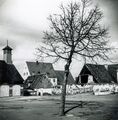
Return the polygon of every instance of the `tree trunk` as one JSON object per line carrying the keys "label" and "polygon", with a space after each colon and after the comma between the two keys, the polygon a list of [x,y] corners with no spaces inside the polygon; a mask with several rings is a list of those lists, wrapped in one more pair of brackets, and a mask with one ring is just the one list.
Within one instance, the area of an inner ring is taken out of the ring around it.
{"label": "tree trunk", "polygon": [[64,80],[63,82],[62,89],[61,103],[61,115],[64,116],[65,114],[65,106],[66,92],[66,87],[68,78],[69,70],[69,65],[68,62],[65,66]]}
{"label": "tree trunk", "polygon": [[70,55],[65,66],[64,80],[63,82],[62,89],[61,103],[61,115],[64,116],[65,114],[65,106],[66,92],[66,87],[68,79],[69,72],[69,68],[72,61],[73,51],[74,51],[74,47],[73,47],[70,53]]}

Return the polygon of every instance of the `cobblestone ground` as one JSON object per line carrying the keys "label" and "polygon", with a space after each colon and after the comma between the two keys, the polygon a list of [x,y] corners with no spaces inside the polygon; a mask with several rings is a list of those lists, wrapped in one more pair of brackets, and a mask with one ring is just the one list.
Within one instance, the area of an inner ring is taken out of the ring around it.
{"label": "cobblestone ground", "polygon": [[0,98],[0,120],[118,120],[118,104],[117,106],[118,100],[118,96],[117,94],[104,96],[95,96],[91,94],[81,94],[77,95],[67,96],[66,109],[68,111],[66,115],[67,116],[61,116],[59,115],[60,105],[60,99],[59,101],[60,96],[55,96],[57,97],[51,96],[47,97],[18,97],[4,98]]}

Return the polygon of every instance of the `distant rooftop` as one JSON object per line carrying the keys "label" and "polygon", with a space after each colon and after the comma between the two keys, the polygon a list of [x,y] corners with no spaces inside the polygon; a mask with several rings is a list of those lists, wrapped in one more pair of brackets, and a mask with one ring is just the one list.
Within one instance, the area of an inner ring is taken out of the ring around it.
{"label": "distant rooftop", "polygon": [[[62,85],[63,84],[64,76],[65,72],[61,70],[55,70],[57,77],[58,81],[58,85]],[[74,82],[75,84],[74,79],[71,73],[69,72],[67,84],[74,84]]]}
{"label": "distant rooftop", "polygon": [[32,73],[36,74],[40,74],[45,73],[49,76],[47,77],[53,78],[57,77],[56,76],[52,63],[47,63],[41,62],[35,61],[37,62],[26,62],[27,65],[30,73],[32,76]]}

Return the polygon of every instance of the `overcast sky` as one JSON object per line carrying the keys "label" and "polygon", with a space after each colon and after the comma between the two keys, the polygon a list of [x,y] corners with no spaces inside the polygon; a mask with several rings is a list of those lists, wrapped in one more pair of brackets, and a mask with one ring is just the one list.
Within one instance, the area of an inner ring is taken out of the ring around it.
{"label": "overcast sky", "polygon": [[[36,56],[34,55],[35,51],[35,49],[38,45],[41,40],[43,35],[42,32],[48,29],[49,22],[48,22],[47,18],[50,14],[57,13],[58,13],[60,3],[66,3],[71,0],[0,0],[0,50],[0,59],[2,59],[2,48],[6,45],[6,41],[9,40],[9,44],[13,49],[13,61],[20,72],[21,70],[21,65],[26,61],[34,61],[36,60]],[[104,21],[105,25],[109,26],[110,30],[110,37],[111,35],[110,42],[111,44],[116,47],[118,46],[118,39],[117,41],[118,35],[118,12],[117,14],[118,8],[118,0],[94,0],[95,3],[99,4],[100,7],[104,14]],[[72,72],[74,76],[78,75],[78,74],[83,64],[82,60],[76,63],[75,62],[74,60],[73,64],[74,72],[72,68]],[[118,52],[116,52],[116,53],[112,58],[117,61],[118,59]],[[59,69],[63,68],[63,66],[61,62],[60,65],[55,65],[57,70],[59,67]],[[78,0],[77,0],[75,1],[80,1]],[[76,72],[75,70],[76,67]]]}

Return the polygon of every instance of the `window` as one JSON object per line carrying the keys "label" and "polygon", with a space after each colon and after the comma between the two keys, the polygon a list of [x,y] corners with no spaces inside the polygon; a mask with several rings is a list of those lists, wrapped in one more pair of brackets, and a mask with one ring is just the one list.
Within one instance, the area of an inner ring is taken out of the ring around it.
{"label": "window", "polygon": [[23,74],[24,76],[29,74],[27,73],[29,72],[24,72]]}
{"label": "window", "polygon": [[30,83],[28,83],[28,88],[30,85]]}
{"label": "window", "polygon": [[53,82],[55,82],[55,79],[53,79]]}

